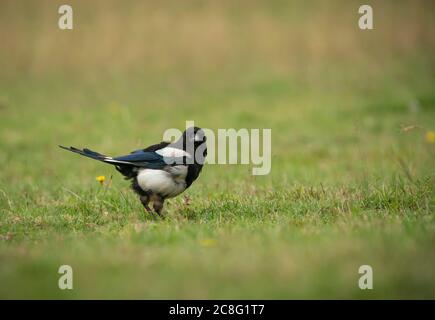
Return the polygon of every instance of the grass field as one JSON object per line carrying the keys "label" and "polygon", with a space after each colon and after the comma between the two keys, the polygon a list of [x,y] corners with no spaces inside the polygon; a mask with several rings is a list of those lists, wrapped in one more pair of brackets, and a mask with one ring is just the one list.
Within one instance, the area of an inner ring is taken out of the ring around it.
{"label": "grass field", "polygon": [[[0,6],[0,189],[0,298],[172,298],[365,298],[435,298],[435,245],[434,192],[435,144],[430,133],[435,131],[435,6],[431,1],[373,1],[375,30],[362,31],[357,28],[359,1],[315,2],[267,1],[163,2],[70,1],[74,11],[74,31],[62,31],[57,28],[57,8],[63,1],[1,1]],[[86,147],[114,156],[158,142],[167,128],[184,129],[186,119],[204,128],[272,128],[272,172],[266,176],[251,176],[251,165],[208,165],[187,193],[166,203],[164,219],[154,219],[145,213],[129,185],[112,167],[59,150],[58,144]],[[74,290],[58,289],[58,267],[65,264],[74,267]],[[358,289],[358,267],[367,264],[373,267],[374,290]],[[107,176],[103,187],[95,180],[98,175]]]}

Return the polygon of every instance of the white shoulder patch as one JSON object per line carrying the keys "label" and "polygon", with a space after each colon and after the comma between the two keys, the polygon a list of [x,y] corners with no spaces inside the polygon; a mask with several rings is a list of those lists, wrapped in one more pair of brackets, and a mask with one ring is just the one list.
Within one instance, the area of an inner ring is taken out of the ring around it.
{"label": "white shoulder patch", "polygon": [[158,154],[164,157],[183,157],[188,156],[186,157],[191,157],[191,155],[185,151],[184,150],[168,146],[168,147],[163,148],[156,151]]}

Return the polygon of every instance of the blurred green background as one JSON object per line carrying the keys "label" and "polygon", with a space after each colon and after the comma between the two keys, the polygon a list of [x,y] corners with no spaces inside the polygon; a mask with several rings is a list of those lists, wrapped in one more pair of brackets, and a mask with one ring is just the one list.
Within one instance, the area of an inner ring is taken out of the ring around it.
{"label": "blurred green background", "polygon": [[[434,220],[435,110],[435,4],[431,1],[369,1],[374,11],[374,30],[359,30],[359,1],[67,1],[74,9],[74,30],[58,29],[58,8],[65,1],[0,1],[0,203],[0,298],[435,298],[435,224]],[[251,176],[251,165],[209,165],[187,193],[189,201],[180,195],[165,206],[166,220],[155,220],[146,215],[129,186],[113,168],[61,151],[58,144],[86,147],[114,156],[158,142],[167,128],[184,129],[186,119],[204,128],[272,128],[272,173],[266,176]],[[64,263],[74,268],[74,290],[59,291],[57,269]],[[358,268],[365,263],[374,268],[374,290],[358,289]],[[94,180],[97,175],[106,175],[104,187]]]}

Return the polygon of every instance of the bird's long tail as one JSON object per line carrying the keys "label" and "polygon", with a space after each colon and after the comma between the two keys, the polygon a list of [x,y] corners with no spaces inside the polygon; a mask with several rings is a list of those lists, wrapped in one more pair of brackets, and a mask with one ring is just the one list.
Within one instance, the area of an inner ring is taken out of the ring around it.
{"label": "bird's long tail", "polygon": [[115,160],[113,158],[99,153],[86,148],[82,149],[80,149],[70,146],[72,147],[67,147],[59,145],[60,148],[73,152],[92,159],[101,161],[107,163],[114,164],[112,165],[128,164],[127,162]]}

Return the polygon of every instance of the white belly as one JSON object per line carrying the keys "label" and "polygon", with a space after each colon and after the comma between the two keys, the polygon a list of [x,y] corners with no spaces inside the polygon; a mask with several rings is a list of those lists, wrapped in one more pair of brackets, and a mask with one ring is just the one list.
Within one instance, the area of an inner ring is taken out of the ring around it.
{"label": "white belly", "polygon": [[168,171],[153,169],[142,169],[138,174],[137,178],[139,186],[145,191],[150,191],[168,198],[174,197],[183,192],[186,188],[185,178],[187,174],[187,166],[175,166],[169,168]]}

